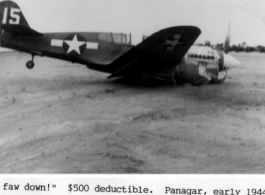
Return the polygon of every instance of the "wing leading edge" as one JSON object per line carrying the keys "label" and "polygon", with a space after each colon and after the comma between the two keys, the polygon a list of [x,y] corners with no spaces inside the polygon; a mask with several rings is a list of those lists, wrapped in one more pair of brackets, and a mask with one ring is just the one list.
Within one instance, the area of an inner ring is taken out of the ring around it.
{"label": "wing leading edge", "polygon": [[153,34],[147,38],[110,64],[112,70],[112,74],[108,78],[117,77],[125,75],[148,71],[150,72],[154,72],[158,70],[171,70],[175,69],[177,65],[182,59],[186,53],[193,44],[201,32],[199,28],[192,26],[178,26],[161,30]]}

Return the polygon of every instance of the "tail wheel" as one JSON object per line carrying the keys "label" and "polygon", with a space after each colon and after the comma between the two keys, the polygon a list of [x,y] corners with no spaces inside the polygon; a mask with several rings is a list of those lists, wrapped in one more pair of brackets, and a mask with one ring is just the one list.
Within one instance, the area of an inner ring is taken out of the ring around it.
{"label": "tail wheel", "polygon": [[33,61],[29,61],[26,63],[26,67],[29,69],[32,69],[34,66],[34,62]]}
{"label": "tail wheel", "polygon": [[32,69],[34,66],[34,60],[33,62],[34,58],[34,54],[32,54],[32,60],[27,62],[26,65],[26,66],[28,69]]}

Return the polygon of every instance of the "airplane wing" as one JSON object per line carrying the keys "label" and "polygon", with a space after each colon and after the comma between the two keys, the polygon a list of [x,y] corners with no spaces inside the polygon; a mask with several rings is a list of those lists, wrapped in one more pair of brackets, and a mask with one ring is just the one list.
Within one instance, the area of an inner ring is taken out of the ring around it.
{"label": "airplane wing", "polygon": [[134,47],[119,58],[110,64],[112,70],[112,74],[108,78],[117,77],[125,75],[131,75],[138,72],[142,72],[146,70],[152,71],[152,69],[164,69],[173,70],[182,59],[188,50],[193,44],[201,32],[199,28],[192,26],[178,26],[161,30],[153,34],[145,39],[139,44]]}

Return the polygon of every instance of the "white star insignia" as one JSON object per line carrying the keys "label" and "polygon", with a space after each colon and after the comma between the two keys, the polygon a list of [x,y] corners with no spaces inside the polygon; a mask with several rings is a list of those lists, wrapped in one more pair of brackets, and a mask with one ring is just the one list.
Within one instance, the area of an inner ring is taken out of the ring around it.
{"label": "white star insignia", "polygon": [[180,45],[184,44],[183,42],[179,42],[180,39],[182,35],[176,34],[175,34],[173,38],[173,40],[164,40],[166,41],[162,44],[167,45],[168,45],[167,50],[168,50],[172,51],[176,45]]}
{"label": "white star insignia", "polygon": [[72,41],[65,41],[67,40],[63,41],[70,46],[69,47],[67,53],[67,54],[71,52],[72,51],[76,51],[80,56],[80,46],[86,43],[87,42],[82,41],[78,41],[77,39],[77,35],[75,35]]}

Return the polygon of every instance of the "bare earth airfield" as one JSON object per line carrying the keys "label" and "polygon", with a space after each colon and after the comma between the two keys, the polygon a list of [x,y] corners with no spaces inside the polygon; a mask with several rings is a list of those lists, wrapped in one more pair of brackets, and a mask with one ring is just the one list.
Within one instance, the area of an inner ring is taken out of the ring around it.
{"label": "bare earth airfield", "polygon": [[35,57],[35,69],[29,70],[24,65],[32,56],[16,52],[0,53],[0,134],[0,173],[7,173],[264,173],[265,162],[265,55],[258,53],[230,53],[242,63],[239,67],[230,71],[227,81],[220,85],[209,85],[193,86],[189,85],[171,86],[164,86],[142,85],[125,81],[118,79],[108,80],[106,74],[89,70],[84,66],[47,58]]}

